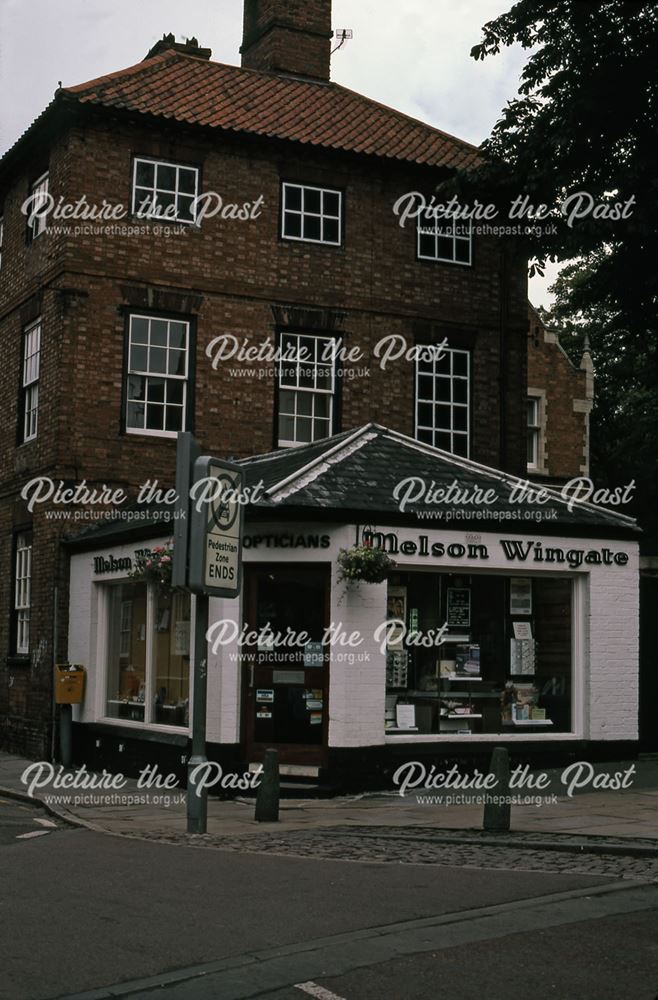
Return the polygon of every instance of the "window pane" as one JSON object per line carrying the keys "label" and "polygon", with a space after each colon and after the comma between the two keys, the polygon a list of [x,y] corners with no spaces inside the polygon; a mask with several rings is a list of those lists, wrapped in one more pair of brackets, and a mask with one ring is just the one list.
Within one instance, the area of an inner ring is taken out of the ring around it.
{"label": "window pane", "polygon": [[451,413],[452,409],[450,406],[442,405],[437,405],[435,408],[435,427],[439,429],[451,429]]}
{"label": "window pane", "polygon": [[129,402],[127,406],[127,427],[142,429],[144,428],[145,414],[145,407],[143,403],[139,403]]}
{"label": "window pane", "polygon": [[183,419],[184,411],[182,407],[176,406],[166,406],[166,418],[165,429],[169,432],[175,432],[183,429]]}
{"label": "window pane", "polygon": [[435,434],[435,447],[439,448],[446,451],[451,452],[452,448],[452,439],[450,434],[440,432]]}
{"label": "window pane", "polygon": [[286,185],[285,190],[285,209],[295,210],[301,212],[302,206],[302,192],[300,187],[296,186],[290,186]]}
{"label": "window pane", "polygon": [[136,188],[135,191],[133,210],[141,216],[149,216],[153,211],[155,200],[154,192],[150,189]]}
{"label": "window pane", "polygon": [[179,196],[177,203],[177,219],[184,221],[194,221],[194,217],[192,209],[193,199],[192,197],[183,196]]}
{"label": "window pane", "polygon": [[338,220],[330,219],[325,219],[323,222],[323,238],[325,242],[335,243],[339,243],[339,224]]}
{"label": "window pane", "polygon": [[150,188],[154,187],[155,164],[153,163],[142,161],[137,161],[136,168],[136,185],[141,187]]}
{"label": "window pane", "polygon": [[435,258],[435,238],[433,235],[429,235],[421,232],[419,240],[419,253],[421,257]]}
{"label": "window pane", "polygon": [[337,218],[339,214],[340,196],[338,192],[324,191],[323,194],[323,210],[325,215],[334,216]]}
{"label": "window pane", "polygon": [[432,420],[433,408],[431,404],[425,403],[419,403],[418,408],[418,424],[427,427],[432,427]]}
{"label": "window pane", "polygon": [[304,188],[304,212],[308,213],[309,212],[320,214],[321,212],[321,191],[314,189]]}
{"label": "window pane", "polygon": [[466,376],[468,373],[468,355],[464,352],[452,352],[453,360],[453,374],[460,376]]}
{"label": "window pane", "polygon": [[330,396],[318,394],[314,397],[315,401],[315,406],[314,411],[316,417],[328,419],[330,410]]}
{"label": "window pane", "polygon": [[180,380],[174,380],[167,383],[167,401],[174,404],[181,405],[183,404],[184,396],[184,382]]}
{"label": "window pane", "polygon": [[294,393],[287,390],[281,390],[279,394],[279,405],[280,413],[285,414],[294,414]]}
{"label": "window pane", "polygon": [[466,407],[454,407],[453,412],[453,429],[466,432],[468,425],[468,411]]}
{"label": "window pane", "polygon": [[309,416],[312,414],[313,394],[302,392],[298,394],[297,401],[297,413],[305,416]]}
{"label": "window pane", "polygon": [[196,195],[197,173],[196,169],[187,168],[180,168],[179,170],[178,189],[181,194]]}
{"label": "window pane", "polygon": [[150,339],[151,345],[158,346],[167,346],[168,340],[168,322],[161,320],[153,320],[151,323]]}
{"label": "window pane", "polygon": [[147,589],[145,583],[131,583],[109,587],[108,657],[107,670],[106,715],[110,718],[144,722],[147,638],[146,633]]}
{"label": "window pane", "polygon": [[175,214],[176,196],[171,193],[158,191],[157,196],[157,217],[166,220],[171,220],[175,218]]}
{"label": "window pane", "polygon": [[296,237],[301,237],[302,231],[302,216],[291,212],[286,212],[284,222],[284,235],[295,238]]}
{"label": "window pane", "polygon": [[186,345],[186,324],[173,321],[169,323],[169,346],[173,348],[184,348]]}
{"label": "window pane", "polygon": [[456,261],[464,263],[470,263],[470,244],[468,241],[457,239],[455,245]]}
{"label": "window pane", "polygon": [[454,402],[462,403],[466,403],[468,395],[467,380],[465,379],[455,378],[452,383],[453,399]]}
{"label": "window pane", "polygon": [[156,175],[156,184],[158,191],[167,191],[172,192],[176,190],[176,168],[168,165],[158,164]]}
{"label": "window pane", "polygon": [[149,353],[149,370],[151,373],[166,374],[167,370],[167,350],[160,348],[150,348]]}
{"label": "window pane", "polygon": [[142,371],[146,371],[147,367],[147,349],[144,345],[131,346],[129,367],[133,370]]}
{"label": "window pane", "polygon": [[456,434],[453,437],[453,445],[452,450],[454,454],[464,457],[467,457],[468,453],[468,439],[466,435]]}
{"label": "window pane", "polygon": [[146,410],[146,428],[154,430],[164,430],[164,406],[157,404],[148,403]]}
{"label": "window pane", "polygon": [[451,397],[451,393],[452,379],[445,377],[436,377],[436,399],[442,401],[450,401]]}
{"label": "window pane", "polygon": [[453,260],[453,242],[452,238],[444,237],[439,237],[437,240],[437,258],[449,261]]}
{"label": "window pane", "polygon": [[311,443],[313,439],[312,434],[312,422],[311,418],[303,417],[301,418],[297,418],[296,427],[296,436],[295,440],[299,443]]}
{"label": "window pane", "polygon": [[294,421],[293,417],[280,415],[279,420],[279,441],[294,441]]}
{"label": "window pane", "polygon": [[130,375],[128,381],[128,400],[141,400],[145,399],[146,378],[140,376]]}
{"label": "window pane", "polygon": [[304,216],[303,231],[304,238],[310,240],[319,241],[321,238],[321,219],[316,216]]}
{"label": "window pane", "polygon": [[189,592],[182,592],[158,591],[153,622],[152,643],[152,659],[153,665],[150,696],[154,709],[153,721],[157,724],[172,726],[189,726],[190,631],[191,625]]}
{"label": "window pane", "polygon": [[148,392],[149,402],[160,402],[164,403],[165,399],[165,380],[150,378],[148,382]]}
{"label": "window pane", "polygon": [[134,343],[144,344],[148,343],[148,334],[149,322],[146,318],[138,317],[131,317],[130,329],[131,341]]}
{"label": "window pane", "polygon": [[433,400],[433,378],[430,376],[421,375],[418,379],[418,395],[419,399],[431,401]]}

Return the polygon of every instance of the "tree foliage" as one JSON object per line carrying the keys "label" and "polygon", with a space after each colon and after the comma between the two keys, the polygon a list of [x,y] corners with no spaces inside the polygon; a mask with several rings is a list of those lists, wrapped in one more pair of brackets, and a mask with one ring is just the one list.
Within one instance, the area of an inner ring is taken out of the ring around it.
{"label": "tree foliage", "polygon": [[[488,161],[475,174],[460,176],[462,194],[495,201],[500,210],[519,193],[527,194],[531,203],[548,205],[557,226],[523,238],[523,250],[541,264],[544,260],[570,261],[556,284],[557,301],[547,323],[561,331],[564,345],[581,353],[585,334],[589,336],[596,373],[596,400],[592,420],[592,474],[595,481],[613,487],[637,480],[635,511],[647,533],[645,544],[658,542],[658,318],[658,169],[658,4],[649,0],[628,3],[623,0],[522,0],[483,27],[482,41],[470,53],[476,59],[484,59],[515,43],[529,50],[517,97],[507,104],[484,147]],[[569,226],[562,210],[565,198],[585,191],[597,205],[633,202],[625,219],[588,216]]]}

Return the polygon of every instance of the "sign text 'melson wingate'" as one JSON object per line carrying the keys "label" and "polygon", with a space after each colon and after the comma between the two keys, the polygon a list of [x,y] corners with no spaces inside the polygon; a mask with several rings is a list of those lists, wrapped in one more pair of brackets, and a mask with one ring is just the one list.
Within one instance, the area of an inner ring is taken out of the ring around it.
{"label": "sign text 'melson wingate'", "polygon": [[[574,569],[587,565],[626,566],[629,558],[627,552],[614,552],[607,547],[595,548],[565,548],[561,546],[548,546],[538,541],[500,539],[499,543],[507,560],[511,562],[527,563],[562,563]],[[467,559],[487,561],[490,557],[487,545],[481,543],[441,542],[430,543],[428,535],[419,535],[416,540],[399,540],[395,532],[364,532],[364,542],[385,550],[388,554],[436,558]]]}

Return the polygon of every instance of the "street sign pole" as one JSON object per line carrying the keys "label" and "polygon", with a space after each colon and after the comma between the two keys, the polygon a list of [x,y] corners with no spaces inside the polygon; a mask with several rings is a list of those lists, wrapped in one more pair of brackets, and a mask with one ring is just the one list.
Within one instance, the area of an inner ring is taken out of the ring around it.
{"label": "street sign pole", "polygon": [[206,735],[208,657],[207,635],[209,619],[209,596],[234,598],[240,593],[243,521],[243,507],[239,499],[243,486],[243,470],[237,465],[207,456],[202,456],[199,444],[190,433],[179,433],[177,445],[176,491],[178,508],[174,534],[174,555],[172,571],[172,586],[186,589],[195,594],[194,658],[192,702],[192,749],[188,763],[187,798],[187,832],[201,835],[207,830],[207,790],[203,785],[204,768],[200,769],[197,780],[193,774],[199,766],[207,763]]}
{"label": "street sign pole", "polygon": [[209,601],[207,594],[197,594],[196,600],[194,647],[193,699],[192,710],[192,752],[188,764],[187,797],[187,833],[204,834],[207,828],[207,789],[203,787],[199,788],[193,777],[194,770],[201,764],[207,763],[206,748],[207,667],[208,663],[206,634],[208,629]]}

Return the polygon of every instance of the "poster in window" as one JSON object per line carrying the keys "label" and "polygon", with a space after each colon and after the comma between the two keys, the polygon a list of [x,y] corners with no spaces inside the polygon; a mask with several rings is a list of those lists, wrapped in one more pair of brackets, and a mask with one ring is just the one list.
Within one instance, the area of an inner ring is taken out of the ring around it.
{"label": "poster in window", "polygon": [[535,644],[533,639],[518,639],[512,638],[510,641],[510,674],[515,675],[534,675],[536,670],[535,661]]}
{"label": "poster in window", "polygon": [[471,618],[471,596],[470,589],[464,588],[447,588],[447,623],[449,627],[462,628],[470,628]]}
{"label": "poster in window", "polygon": [[528,615],[532,614],[532,582],[530,578],[511,578],[510,585],[510,614],[515,615]]}
{"label": "poster in window", "polygon": [[401,646],[406,620],[407,588],[402,586],[389,586],[387,594],[387,621],[393,620],[400,623],[390,627],[387,633],[387,644],[388,648]]}

